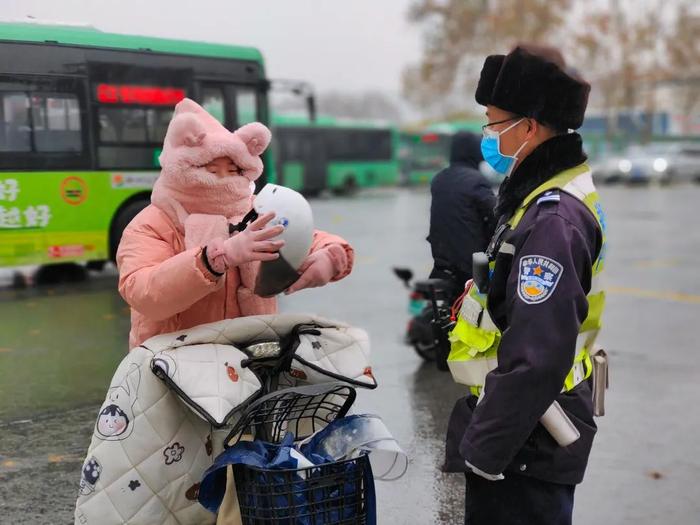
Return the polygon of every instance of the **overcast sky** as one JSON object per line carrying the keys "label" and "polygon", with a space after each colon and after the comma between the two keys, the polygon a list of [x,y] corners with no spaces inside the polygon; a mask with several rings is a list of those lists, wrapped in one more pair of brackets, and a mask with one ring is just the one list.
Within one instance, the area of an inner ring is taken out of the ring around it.
{"label": "overcast sky", "polygon": [[319,91],[329,90],[358,91],[376,89],[395,95],[399,95],[401,71],[408,63],[418,60],[421,48],[421,30],[406,23],[406,14],[410,0],[224,0],[0,0],[0,20],[20,20],[28,15],[47,20],[92,25],[104,31],[257,46],[265,56],[269,77],[302,79],[311,81]]}

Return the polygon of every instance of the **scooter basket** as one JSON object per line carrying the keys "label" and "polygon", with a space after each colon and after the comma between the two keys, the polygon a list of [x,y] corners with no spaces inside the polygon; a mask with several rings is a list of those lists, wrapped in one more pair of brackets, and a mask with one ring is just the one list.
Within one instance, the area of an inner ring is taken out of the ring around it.
{"label": "scooter basket", "polygon": [[299,469],[281,470],[261,469],[244,465],[234,465],[234,476],[243,525],[357,525],[369,523],[368,517],[374,510],[374,486],[370,463],[367,454],[356,458]]}

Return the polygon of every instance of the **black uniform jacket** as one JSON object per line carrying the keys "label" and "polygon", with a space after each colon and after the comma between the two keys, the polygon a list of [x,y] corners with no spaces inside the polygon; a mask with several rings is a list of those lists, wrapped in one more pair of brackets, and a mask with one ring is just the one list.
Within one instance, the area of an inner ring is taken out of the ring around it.
{"label": "black uniform jacket", "polygon": [[[594,216],[580,200],[562,191],[554,191],[531,205],[515,229],[506,233],[503,240],[515,248],[498,253],[488,295],[489,313],[503,334],[498,353],[498,367],[487,376],[484,396],[477,406],[474,395],[459,400],[452,414],[448,431],[446,470],[463,471],[465,459],[483,471],[494,474],[511,471],[556,483],[575,484],[582,481],[596,428],[592,417],[591,382],[586,380],[568,393],[560,393],[575,356],[578,331],[588,312],[587,295],[591,288],[592,265],[601,250],[602,233]],[[529,174],[526,185],[530,191],[552,176],[585,160],[578,136],[574,134],[548,141],[526,159],[513,176]],[[567,448],[560,447],[538,421],[554,399],[559,402],[580,432],[581,438]],[[527,276],[533,273],[548,280],[549,286],[539,295],[527,286]],[[506,206],[502,220],[511,215],[513,209],[501,195],[498,206]],[[551,162],[552,152],[564,155],[565,162]],[[528,191],[526,187],[516,189],[520,194]],[[528,171],[533,169],[539,169],[535,177]]]}
{"label": "black uniform jacket", "polygon": [[493,211],[496,201],[495,195],[485,177],[480,173],[478,166],[482,159],[480,148],[480,137],[467,131],[454,134],[451,147],[450,165],[435,176],[431,183],[431,204],[429,240],[436,271],[431,276],[440,278],[439,269],[448,269],[455,274],[460,288],[471,276],[471,253],[485,250],[494,230],[495,222]]}

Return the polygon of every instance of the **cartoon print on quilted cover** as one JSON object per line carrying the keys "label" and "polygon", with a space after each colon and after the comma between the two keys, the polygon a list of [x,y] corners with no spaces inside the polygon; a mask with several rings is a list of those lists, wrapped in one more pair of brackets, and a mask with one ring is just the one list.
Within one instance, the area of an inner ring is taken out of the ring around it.
{"label": "cartoon print on quilted cover", "polygon": [[246,354],[230,344],[196,344],[158,352],[154,357],[151,366],[158,369],[180,390],[187,393],[188,400],[183,400],[192,406],[196,413],[216,426],[223,426],[234,412],[260,391],[261,385],[256,375],[250,369],[241,367],[241,361],[247,358]]}
{"label": "cartoon print on quilted cover", "polygon": [[[310,334],[301,334],[299,344],[295,352],[296,356],[317,367],[337,375],[365,384],[370,388],[376,385],[370,362],[370,347],[368,334],[364,330],[353,327],[340,327],[336,328],[319,328],[320,335]],[[292,375],[309,383],[322,383],[337,380],[303,363],[299,360],[295,360],[292,364]]]}
{"label": "cartoon print on quilted cover", "polygon": [[[212,424],[186,406],[171,387],[151,370],[157,368],[188,397],[214,421],[224,423],[237,403],[244,403],[256,394],[260,386],[253,374],[239,365],[244,355],[233,345],[278,339],[299,324],[314,324],[321,327],[322,336],[302,336],[297,353],[310,362],[344,376],[372,384],[368,338],[365,332],[340,323],[312,316],[292,314],[241,318],[202,325],[180,333],[155,336],[130,352],[118,367],[100,411],[83,469],[75,514],[75,524],[159,524],[198,525],[215,523],[216,517],[196,502],[196,493],[202,475],[222,448],[221,441],[227,432],[215,431],[212,447]],[[299,363],[294,364],[302,367],[309,383],[333,380]]]}
{"label": "cartoon print on quilted cover", "polygon": [[99,415],[82,473],[74,523],[83,525],[92,524],[106,525],[129,524],[214,524],[217,518],[188,495],[211,463],[207,445],[210,440],[210,425],[185,407],[173,390],[151,372],[150,367],[154,353],[141,346],[131,351],[118,367]]}
{"label": "cartoon print on quilted cover", "polygon": [[120,384],[110,387],[107,397],[100,410],[95,430],[95,435],[104,440],[122,440],[128,438],[133,430],[133,404],[136,400],[136,393],[139,387],[141,378],[140,366],[132,362]]}

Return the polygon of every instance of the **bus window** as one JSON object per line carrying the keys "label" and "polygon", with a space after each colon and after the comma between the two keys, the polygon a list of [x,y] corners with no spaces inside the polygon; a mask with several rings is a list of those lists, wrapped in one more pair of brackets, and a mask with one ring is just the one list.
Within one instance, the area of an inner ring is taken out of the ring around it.
{"label": "bus window", "polygon": [[143,143],[147,142],[147,136],[145,110],[141,108],[100,108],[99,112],[100,134],[100,141],[104,143],[107,142],[118,142]]}
{"label": "bus window", "polygon": [[155,168],[155,156],[154,151],[162,145],[173,111],[171,107],[158,108],[110,107],[100,107],[98,112],[99,134],[98,160],[101,168]]}
{"label": "bus window", "polygon": [[283,148],[284,156],[286,160],[299,160],[301,157],[301,146],[303,143],[303,138],[292,132],[284,135],[283,144]]}
{"label": "bus window", "polygon": [[256,93],[253,89],[237,88],[236,91],[236,104],[237,128],[245,124],[257,121],[257,100]]}
{"label": "bus window", "polygon": [[319,140],[321,137],[315,134],[311,130],[283,128],[276,128],[276,139],[279,143],[280,155],[281,159],[285,162],[296,161],[304,161],[312,156],[315,151],[317,152],[322,146]]}
{"label": "bus window", "polygon": [[377,160],[390,160],[392,157],[392,137],[389,131],[375,130],[367,133],[365,137],[366,141],[366,150],[368,159]]}
{"label": "bus window", "polygon": [[81,134],[79,101],[75,95],[56,93],[50,94],[34,94],[31,98],[32,120],[36,152],[80,152],[82,148],[82,139]]}
{"label": "bus window", "polygon": [[158,167],[158,157],[176,104],[187,95],[186,88],[173,81],[161,70],[147,70],[130,66],[121,69],[114,65],[98,64],[93,66],[91,94],[96,105],[97,164],[100,169],[154,169]]}
{"label": "bus window", "polygon": [[2,84],[0,84],[1,109],[0,124],[0,151],[7,152],[29,153],[34,152],[80,153],[83,149],[81,129],[80,108],[77,96],[69,93],[45,93],[37,91],[15,92],[2,92]]}
{"label": "bus window", "polygon": [[101,108],[99,112],[100,133],[99,137],[101,142],[106,143],[116,142],[157,144],[162,143],[173,112],[173,109],[113,108]]}
{"label": "bus window", "polygon": [[340,161],[359,161],[392,160],[392,138],[389,131],[381,130],[373,130],[353,129],[349,130],[334,129],[324,132],[329,158]]}
{"label": "bus window", "polygon": [[0,121],[0,151],[7,152],[31,152],[31,132],[29,112],[29,99],[26,93],[8,92],[0,93],[2,99]]}
{"label": "bus window", "polygon": [[225,125],[225,111],[223,90],[218,87],[205,87],[202,91],[202,102],[201,106],[210,114],[215,118],[223,125]]}
{"label": "bus window", "polygon": [[146,109],[147,127],[150,142],[163,143],[169,123],[172,117],[173,110],[162,110]]}
{"label": "bus window", "polygon": [[329,160],[347,160],[348,152],[351,148],[349,143],[351,138],[347,133],[341,130],[327,130],[324,134],[325,143],[325,148],[328,153]]}

